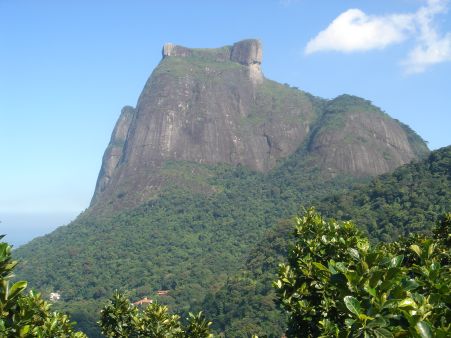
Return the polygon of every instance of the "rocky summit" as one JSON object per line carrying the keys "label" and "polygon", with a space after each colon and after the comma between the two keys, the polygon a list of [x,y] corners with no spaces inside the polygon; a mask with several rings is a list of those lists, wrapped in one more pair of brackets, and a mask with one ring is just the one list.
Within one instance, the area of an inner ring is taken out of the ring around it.
{"label": "rocky summit", "polygon": [[280,162],[296,152],[301,152],[312,167],[334,174],[344,173],[360,176],[382,174],[428,153],[425,143],[406,126],[388,116],[368,101],[348,95],[344,95],[332,100],[318,98],[295,88],[266,79],[261,71],[262,57],[262,46],[260,40],[250,39],[238,42],[230,46],[212,49],[188,48],[168,43],[163,46],[162,59],[147,81],[135,107],[127,106],[123,108],[104,156],[91,206],[99,209],[107,204],[119,207],[136,206],[154,196],[165,184],[165,179],[160,170],[166,161],[171,160],[211,164],[222,163],[245,166],[255,171],[266,172],[276,167]]}

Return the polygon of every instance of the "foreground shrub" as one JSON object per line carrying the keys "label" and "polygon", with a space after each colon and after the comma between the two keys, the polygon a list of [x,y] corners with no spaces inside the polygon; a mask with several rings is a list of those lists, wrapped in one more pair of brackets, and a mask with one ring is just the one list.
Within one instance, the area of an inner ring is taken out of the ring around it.
{"label": "foreground shrub", "polygon": [[451,285],[450,268],[450,234],[451,214],[444,215],[431,237],[416,235],[391,244],[382,244],[372,248],[367,237],[351,222],[337,222],[333,220],[324,220],[314,209],[310,209],[303,215],[295,217],[295,232],[296,242],[289,252],[288,263],[280,265],[279,276],[274,285],[281,304],[289,315],[287,335],[291,337],[449,337],[451,321],[449,285]]}

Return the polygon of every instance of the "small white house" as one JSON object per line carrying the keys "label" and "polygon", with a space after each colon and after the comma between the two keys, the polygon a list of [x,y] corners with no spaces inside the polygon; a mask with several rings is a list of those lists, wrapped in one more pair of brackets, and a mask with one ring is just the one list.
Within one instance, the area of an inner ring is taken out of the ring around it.
{"label": "small white house", "polygon": [[60,293],[56,292],[51,292],[53,293],[50,293],[49,299],[52,301],[56,301],[60,300],[61,296]]}

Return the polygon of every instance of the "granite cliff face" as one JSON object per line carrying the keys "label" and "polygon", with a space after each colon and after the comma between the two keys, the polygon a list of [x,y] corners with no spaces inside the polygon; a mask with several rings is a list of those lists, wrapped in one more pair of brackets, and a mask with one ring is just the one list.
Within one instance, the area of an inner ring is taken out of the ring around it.
{"label": "granite cliff face", "polygon": [[[215,49],[193,49],[166,43],[163,48],[163,58],[146,83],[135,108],[127,107],[123,109],[105,153],[94,196],[92,206],[110,203],[125,206],[119,199],[127,194],[127,200],[132,206],[151,198],[165,183],[165,177],[159,174],[161,168],[167,160],[189,161],[208,164],[225,163],[235,165],[243,165],[257,171],[266,172],[274,168],[278,162],[302,148],[306,149],[305,155],[318,169],[336,173],[348,173],[356,175],[377,175],[391,170],[418,157],[427,152],[427,146],[415,135],[410,135],[402,125],[381,112],[367,101],[346,95],[330,101],[314,97],[304,92],[264,78],[261,70],[262,46],[258,40],[243,40],[233,45]],[[417,142],[411,142],[412,136]]]}
{"label": "granite cliff face", "polygon": [[368,101],[347,95],[342,95],[331,101],[326,105],[323,115],[316,130],[312,133],[308,147],[309,155],[319,167],[333,173],[351,173],[355,175],[377,175],[391,171],[402,164],[407,163],[419,157],[423,157],[427,150],[426,146],[417,148],[409,142],[409,135],[402,124],[383,113]]}

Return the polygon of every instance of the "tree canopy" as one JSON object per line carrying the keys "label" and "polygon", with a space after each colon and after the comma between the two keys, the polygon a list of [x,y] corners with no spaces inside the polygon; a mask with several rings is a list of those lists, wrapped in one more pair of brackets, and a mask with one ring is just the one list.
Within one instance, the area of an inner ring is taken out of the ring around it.
{"label": "tree canopy", "polygon": [[12,259],[11,252],[12,246],[2,241],[0,244],[0,337],[14,338],[21,337],[25,338],[32,337],[51,337],[84,338],[88,337],[84,333],[75,331],[72,323],[67,315],[57,312],[52,311],[52,305],[41,298],[40,294],[31,291],[27,294],[23,294],[27,286],[27,281],[18,281],[12,284],[10,281],[13,276],[13,271],[18,262]]}
{"label": "tree canopy", "polygon": [[313,209],[309,209],[302,215],[295,217],[295,245],[290,249],[287,263],[280,264],[279,277],[274,284],[281,306],[289,313],[287,337],[419,337],[423,338],[436,337],[449,337],[451,330],[451,307],[449,287],[451,282],[450,265],[451,258],[450,247],[451,214],[445,214],[434,231],[432,237],[417,234],[390,244],[382,244],[372,247],[367,237],[350,221],[338,222],[334,220],[325,220]]}
{"label": "tree canopy", "polygon": [[185,325],[181,321],[179,315],[170,314],[167,306],[151,303],[142,311],[136,306],[131,303],[123,293],[115,291],[107,305],[105,305],[101,312],[101,318],[99,322],[102,332],[106,337],[113,338],[151,337],[154,338],[212,338],[209,327],[212,324],[206,320],[204,315],[200,312],[195,315],[190,313]]}

